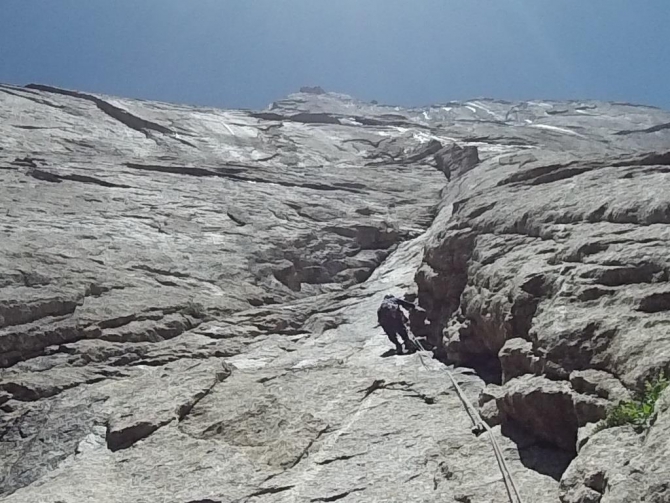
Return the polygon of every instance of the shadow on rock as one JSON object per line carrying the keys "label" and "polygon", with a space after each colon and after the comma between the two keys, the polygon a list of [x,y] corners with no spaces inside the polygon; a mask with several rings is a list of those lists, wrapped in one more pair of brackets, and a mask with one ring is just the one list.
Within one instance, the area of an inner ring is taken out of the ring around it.
{"label": "shadow on rock", "polygon": [[381,358],[386,358],[394,356],[397,356],[397,354],[395,350],[393,349],[389,349],[380,355]]}
{"label": "shadow on rock", "polygon": [[563,474],[574,457],[574,454],[556,447],[550,444],[538,440],[517,425],[510,423],[504,425],[501,432],[503,435],[513,441],[517,446],[521,463],[529,469],[544,475],[550,476],[559,482]]}

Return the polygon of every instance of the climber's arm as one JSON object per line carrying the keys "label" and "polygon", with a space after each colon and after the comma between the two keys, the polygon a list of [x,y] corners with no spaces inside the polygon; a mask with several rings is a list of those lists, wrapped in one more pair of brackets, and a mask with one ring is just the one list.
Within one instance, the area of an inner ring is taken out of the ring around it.
{"label": "climber's arm", "polygon": [[397,299],[398,303],[402,306],[409,310],[413,310],[416,309],[416,305],[407,301],[401,299]]}

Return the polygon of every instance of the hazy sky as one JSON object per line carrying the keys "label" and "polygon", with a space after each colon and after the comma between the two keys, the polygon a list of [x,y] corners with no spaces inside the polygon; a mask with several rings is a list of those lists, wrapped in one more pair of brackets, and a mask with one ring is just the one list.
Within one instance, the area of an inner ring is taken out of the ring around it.
{"label": "hazy sky", "polygon": [[556,98],[591,98],[652,104],[670,109],[670,0],[0,0],[0,82],[19,84],[38,82],[79,90],[166,101],[229,107],[261,108],[304,85],[317,85],[364,99],[396,104],[417,105],[484,96],[506,99]]}

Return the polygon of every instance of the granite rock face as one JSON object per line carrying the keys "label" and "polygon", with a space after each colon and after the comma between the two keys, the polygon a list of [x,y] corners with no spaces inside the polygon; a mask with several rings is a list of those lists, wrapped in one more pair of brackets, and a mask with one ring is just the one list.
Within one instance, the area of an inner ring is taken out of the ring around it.
{"label": "granite rock face", "polygon": [[[598,102],[506,102],[482,100],[411,109],[366,103],[310,86],[262,111],[226,111],[110,97],[35,85],[0,87],[0,500],[11,502],[153,502],[432,501],[503,502],[507,495],[486,434],[478,435],[445,374],[448,368],[491,424],[525,502],[668,501],[670,417],[666,394],[657,406],[657,418],[644,436],[623,428],[584,434],[609,406],[641,389],[645,380],[670,366],[670,153],[670,114],[653,108]],[[424,355],[394,356],[376,320],[376,308],[386,292],[417,299],[429,321],[425,337],[441,362]]]}

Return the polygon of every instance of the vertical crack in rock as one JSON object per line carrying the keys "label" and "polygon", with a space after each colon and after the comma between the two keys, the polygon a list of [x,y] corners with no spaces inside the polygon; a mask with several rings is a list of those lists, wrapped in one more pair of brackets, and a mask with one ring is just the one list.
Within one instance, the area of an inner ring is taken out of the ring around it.
{"label": "vertical crack in rock", "polygon": [[192,399],[180,406],[177,411],[177,417],[178,421],[184,421],[186,418],[197,404],[211,393],[217,385],[231,375],[231,370],[227,367],[225,370],[218,373],[213,383],[207,388],[195,394]]}
{"label": "vertical crack in rock", "polygon": [[288,469],[293,468],[296,466],[304,459],[309,455],[309,452],[314,443],[322,437],[325,434],[331,431],[329,425],[326,425],[323,429],[319,430],[314,438],[312,438],[306,446],[293,462],[289,465]]}

